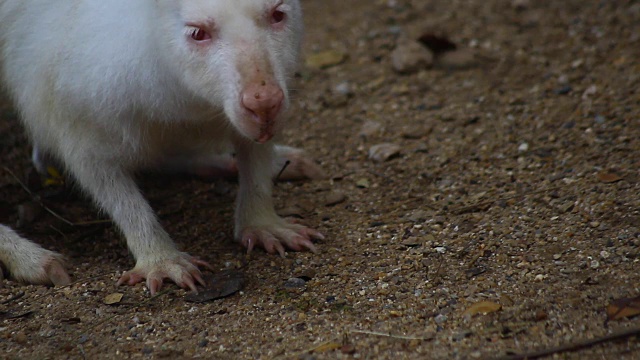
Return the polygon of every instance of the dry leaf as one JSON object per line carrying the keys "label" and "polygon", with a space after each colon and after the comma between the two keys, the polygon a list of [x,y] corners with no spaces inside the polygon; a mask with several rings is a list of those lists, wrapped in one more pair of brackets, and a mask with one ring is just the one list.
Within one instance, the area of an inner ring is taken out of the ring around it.
{"label": "dry leaf", "polygon": [[317,352],[318,353],[331,351],[342,348],[342,345],[336,342],[328,342],[323,344],[322,344],[317,347],[313,349],[313,352]]}
{"label": "dry leaf", "polygon": [[113,293],[108,295],[107,295],[104,300],[104,303],[107,305],[113,305],[121,302],[123,295],[122,293]]}
{"label": "dry leaf", "polygon": [[463,315],[470,315],[472,316],[477,314],[481,314],[485,315],[486,314],[495,312],[501,309],[501,305],[494,302],[488,301],[482,301],[474,304],[466,310],[464,311]]}
{"label": "dry leaf", "polygon": [[204,276],[204,280],[207,285],[205,288],[196,293],[191,292],[184,297],[186,301],[199,303],[218,299],[229,296],[239,291],[244,287],[245,281],[244,272],[233,269],[231,270],[225,270],[215,274],[207,274]]}
{"label": "dry leaf", "polygon": [[334,50],[328,50],[323,52],[322,52],[311,55],[306,59],[306,66],[313,68],[318,68],[322,69],[341,64],[347,59],[348,55],[345,53]]}
{"label": "dry leaf", "polygon": [[613,183],[624,179],[620,176],[614,173],[610,172],[601,172],[597,174],[597,177],[600,182],[607,183]]}
{"label": "dry leaf", "polygon": [[633,298],[625,298],[614,300],[611,304],[607,306],[606,311],[609,320],[616,320],[624,318],[632,317],[640,314],[640,296]]}

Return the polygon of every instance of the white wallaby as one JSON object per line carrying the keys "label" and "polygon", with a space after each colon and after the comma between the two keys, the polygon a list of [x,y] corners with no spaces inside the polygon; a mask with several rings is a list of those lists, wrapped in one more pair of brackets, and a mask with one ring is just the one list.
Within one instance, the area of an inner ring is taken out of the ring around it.
{"label": "white wallaby", "polygon": [[[3,81],[17,108],[34,144],[34,164],[42,172],[49,158],[60,164],[112,219],[123,233],[137,264],[124,274],[117,283],[135,284],[145,279],[151,294],[158,292],[165,278],[193,291],[202,280],[198,266],[210,266],[205,262],[180,251],[162,227],[134,182],[133,172],[146,169],[187,170],[195,173],[238,172],[239,186],[235,217],[235,238],[249,250],[258,245],[270,253],[284,254],[285,249],[316,251],[312,239],[324,237],[319,232],[281,218],[275,213],[272,201],[272,178],[286,160],[292,161],[285,176],[319,178],[323,172],[301,150],[275,145],[270,141],[285,125],[285,117],[289,104],[288,84],[296,68],[302,33],[302,16],[299,0],[73,0],[0,0],[0,61]],[[3,225],[0,229],[0,260],[14,277],[30,283],[65,283],[69,281],[59,256],[19,236]]]}

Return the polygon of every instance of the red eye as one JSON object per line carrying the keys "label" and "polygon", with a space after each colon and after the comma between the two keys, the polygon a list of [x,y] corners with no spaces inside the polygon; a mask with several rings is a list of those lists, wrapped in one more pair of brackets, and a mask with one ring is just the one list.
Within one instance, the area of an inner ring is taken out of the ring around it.
{"label": "red eye", "polygon": [[271,20],[272,24],[276,24],[280,23],[284,21],[286,16],[285,12],[278,10],[274,10],[272,13],[272,18]]}
{"label": "red eye", "polygon": [[197,42],[204,41],[212,38],[211,37],[205,30],[204,30],[200,28],[194,28],[191,32],[190,37],[195,41],[199,41]]}

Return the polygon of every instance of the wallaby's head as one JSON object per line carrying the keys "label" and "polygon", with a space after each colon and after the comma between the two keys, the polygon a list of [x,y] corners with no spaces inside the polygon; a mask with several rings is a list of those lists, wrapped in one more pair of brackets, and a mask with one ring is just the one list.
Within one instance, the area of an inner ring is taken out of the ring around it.
{"label": "wallaby's head", "polygon": [[296,69],[302,33],[302,15],[299,0],[159,0],[159,5],[166,31],[170,58],[175,57],[175,65],[185,85],[193,94],[217,107],[222,106],[229,120],[239,133],[252,140],[263,143],[272,138],[283,125],[283,114],[289,107],[288,82]]}

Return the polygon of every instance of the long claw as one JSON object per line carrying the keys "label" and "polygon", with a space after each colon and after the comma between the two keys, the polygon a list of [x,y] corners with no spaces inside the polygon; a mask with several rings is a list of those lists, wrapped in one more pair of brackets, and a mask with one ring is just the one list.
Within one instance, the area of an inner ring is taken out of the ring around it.
{"label": "long claw", "polygon": [[193,264],[197,266],[202,266],[212,271],[216,271],[215,270],[212,265],[211,265],[207,262],[206,261],[195,258],[194,257]]}
{"label": "long claw", "polygon": [[317,231],[298,224],[293,223],[287,219],[278,219],[275,224],[252,228],[245,229],[241,236],[240,241],[247,249],[247,255],[257,246],[262,247],[268,254],[278,254],[283,257],[286,257],[286,250],[301,251],[309,250],[314,253],[318,252],[311,239],[325,239],[324,235]]}
{"label": "long claw", "polygon": [[197,283],[203,286],[205,286],[207,285],[205,281],[203,279],[200,273],[196,273],[192,272],[191,274],[194,279],[195,279]]}
{"label": "long claw", "polygon": [[247,241],[247,254],[250,254],[254,248],[255,246],[255,241],[253,239],[249,238]]}
{"label": "long claw", "polygon": [[314,244],[310,241],[306,241],[301,244],[303,245],[309,250],[313,253],[316,254],[318,253],[318,251]]}
{"label": "long claw", "polygon": [[65,269],[62,263],[56,259],[52,260],[45,268],[48,277],[51,282],[56,286],[65,286],[70,284],[71,282],[70,278]]}
{"label": "long claw", "polygon": [[286,252],[284,248],[280,242],[276,242],[275,245],[275,247],[281,257],[284,258],[286,257]]}
{"label": "long claw", "polygon": [[176,253],[176,255],[167,259],[163,259],[149,263],[139,262],[133,270],[125,272],[117,282],[118,285],[126,284],[133,285],[146,279],[146,284],[152,296],[158,293],[162,287],[165,279],[169,279],[181,287],[192,291],[197,292],[197,284],[206,285],[198,266],[202,266],[212,270],[214,270],[212,266],[207,262],[188,255],[184,253]]}
{"label": "long claw", "polygon": [[320,240],[324,240],[325,238],[325,236],[321,233],[318,231],[311,229],[306,229],[305,233],[312,238],[314,238]]}
{"label": "long claw", "polygon": [[184,288],[189,288],[192,292],[197,293],[197,288],[193,280],[193,278],[186,274],[184,276],[183,274],[183,279],[182,284],[179,285]]}
{"label": "long claw", "polygon": [[154,295],[161,290],[163,283],[163,282],[155,278],[148,279],[147,286],[152,297]]}

